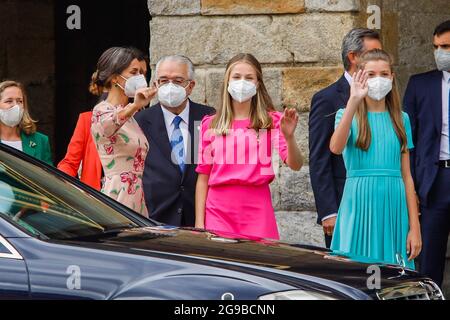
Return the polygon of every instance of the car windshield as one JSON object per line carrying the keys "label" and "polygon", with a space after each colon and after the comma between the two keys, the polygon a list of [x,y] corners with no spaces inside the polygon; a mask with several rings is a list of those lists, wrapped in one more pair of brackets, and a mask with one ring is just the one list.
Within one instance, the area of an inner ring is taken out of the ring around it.
{"label": "car windshield", "polygon": [[23,160],[0,149],[0,216],[27,231],[34,236],[46,239],[63,240],[79,238],[87,238],[101,234],[109,233],[126,228],[133,228],[152,224],[125,208],[121,212],[113,207],[122,208],[119,204],[111,206],[100,200],[96,197],[48,170],[43,166],[38,166]]}

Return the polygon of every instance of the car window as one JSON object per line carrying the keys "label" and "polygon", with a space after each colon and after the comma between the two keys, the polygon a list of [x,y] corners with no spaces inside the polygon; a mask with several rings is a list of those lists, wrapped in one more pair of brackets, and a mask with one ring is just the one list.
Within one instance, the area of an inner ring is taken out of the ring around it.
{"label": "car window", "polygon": [[0,254],[8,254],[10,253],[8,249],[1,243],[0,244]]}
{"label": "car window", "polygon": [[0,216],[22,227],[34,236],[58,240],[87,237],[119,228],[140,227],[139,219],[134,219],[116,210],[74,185],[42,168],[17,158],[6,152],[0,150]]}

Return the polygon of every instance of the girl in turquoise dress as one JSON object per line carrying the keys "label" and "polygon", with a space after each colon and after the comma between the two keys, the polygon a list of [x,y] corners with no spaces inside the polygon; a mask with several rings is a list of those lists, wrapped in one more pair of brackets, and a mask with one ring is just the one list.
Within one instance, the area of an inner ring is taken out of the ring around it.
{"label": "girl in turquoise dress", "polygon": [[421,238],[417,202],[410,169],[409,150],[413,148],[410,123],[408,115],[402,112],[395,79],[392,70],[392,58],[380,48],[365,53],[360,57],[359,70],[353,77],[350,99],[345,109],[341,109],[336,113],[335,131],[330,142],[330,150],[336,154],[342,154],[347,171],[347,177],[331,246],[334,253],[347,256],[353,259],[366,262],[398,264],[414,270],[414,259],[421,252]]}

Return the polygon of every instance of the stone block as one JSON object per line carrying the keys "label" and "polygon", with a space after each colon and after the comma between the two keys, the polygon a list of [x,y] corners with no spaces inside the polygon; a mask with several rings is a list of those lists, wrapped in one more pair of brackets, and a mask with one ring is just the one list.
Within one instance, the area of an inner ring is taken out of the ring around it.
{"label": "stone block", "polygon": [[404,1],[394,1],[399,4],[397,4],[399,12],[410,13],[421,13],[443,15],[441,14],[447,13],[447,19],[450,13],[450,1],[446,0],[435,0],[431,1],[415,0],[410,0]]}
{"label": "stone block", "polygon": [[301,170],[297,172],[293,171],[284,165],[280,170],[279,182],[281,198],[279,204],[279,210],[290,211],[312,211],[316,210],[314,198],[309,175],[309,166],[303,166]]}
{"label": "stone block", "polygon": [[276,14],[299,13],[305,12],[305,0],[285,0],[281,1],[265,0],[256,0],[258,1],[250,0],[201,0],[201,13],[204,15],[244,15],[267,14]]}
{"label": "stone block", "polygon": [[246,52],[254,54],[260,63],[264,64],[317,62],[340,63],[341,42],[343,37],[353,25],[354,19],[352,15],[336,13],[331,14],[323,13],[271,16],[229,16],[209,17],[201,16],[165,17],[161,16],[153,18],[150,25],[152,37],[150,51],[153,65],[160,57],[168,54],[179,53],[190,57],[196,65],[219,65],[223,66],[235,55],[241,52]]}
{"label": "stone block", "polygon": [[305,0],[305,5],[308,12],[315,11],[330,11],[339,12],[358,11],[360,8],[358,0]]}
{"label": "stone block", "polygon": [[148,3],[149,10],[152,17],[164,15],[168,16],[189,15],[195,15],[200,14],[201,0],[149,0]]}
{"label": "stone block", "polygon": [[312,245],[320,247],[325,247],[323,232],[321,227],[316,224],[316,213],[307,211],[306,212],[298,211],[277,211],[276,216],[277,222],[281,240],[286,242],[298,244]]}
{"label": "stone block", "polygon": [[336,81],[344,72],[343,68],[339,67],[301,67],[299,68],[287,68],[283,70],[283,96],[282,100],[285,107],[295,107],[300,111],[309,111],[312,97],[315,93]]}
{"label": "stone block", "polygon": [[204,69],[196,69],[195,74],[195,81],[196,83],[193,91],[190,97],[191,100],[198,103],[205,104],[206,102],[206,84],[205,86],[206,78],[206,70]]}

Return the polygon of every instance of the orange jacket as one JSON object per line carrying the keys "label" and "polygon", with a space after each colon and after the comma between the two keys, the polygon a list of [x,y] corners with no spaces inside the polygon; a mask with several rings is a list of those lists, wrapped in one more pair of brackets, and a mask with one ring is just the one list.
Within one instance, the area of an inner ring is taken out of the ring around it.
{"label": "orange jacket", "polygon": [[73,135],[71,139],[64,159],[58,164],[57,168],[71,176],[76,177],[81,163],[82,161],[82,168],[80,180],[86,184],[98,190],[101,188],[101,183],[102,165],[92,137],[90,128],[91,126],[92,111],[80,113]]}

